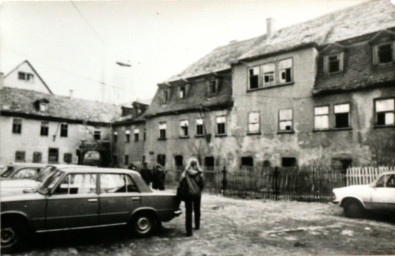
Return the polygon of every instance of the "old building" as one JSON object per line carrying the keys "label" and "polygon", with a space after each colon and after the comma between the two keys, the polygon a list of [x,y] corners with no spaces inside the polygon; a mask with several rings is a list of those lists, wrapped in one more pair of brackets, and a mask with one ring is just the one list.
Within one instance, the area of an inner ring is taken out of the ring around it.
{"label": "old building", "polygon": [[[97,165],[107,165],[111,162],[110,155],[111,125],[120,115],[120,108],[114,105],[62,96],[53,95],[49,88],[32,67],[29,62],[26,61],[4,77],[4,86],[0,91],[0,164],[4,165],[14,161],[52,163],[89,163]],[[20,75],[22,71],[27,74],[28,80],[26,80],[26,75]],[[22,88],[23,83],[29,83]]]}
{"label": "old building", "polygon": [[[395,7],[388,1],[371,1],[312,20],[275,31],[273,19],[267,20],[267,34],[249,40],[232,42],[228,45],[217,48],[179,74],[158,85],[158,90],[146,116],[147,141],[144,152],[150,159],[165,163],[168,168],[176,168],[183,163],[183,159],[192,156],[199,156],[204,166],[225,166],[234,171],[242,167],[271,166],[331,165],[336,164],[346,167],[351,164],[382,163],[393,162],[395,145],[394,116],[395,78],[395,19]],[[199,128],[204,130],[202,137]]]}

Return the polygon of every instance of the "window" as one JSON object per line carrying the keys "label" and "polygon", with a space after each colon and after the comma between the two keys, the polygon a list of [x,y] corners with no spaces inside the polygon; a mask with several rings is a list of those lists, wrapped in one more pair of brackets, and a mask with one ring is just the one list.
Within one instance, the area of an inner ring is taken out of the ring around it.
{"label": "window", "polygon": [[49,148],[48,153],[48,163],[58,163],[59,161],[59,152],[58,148]]}
{"label": "window", "polygon": [[292,60],[291,58],[280,61],[278,64],[279,74],[279,83],[281,84],[288,83],[292,82]]}
{"label": "window", "polygon": [[134,141],[137,142],[139,141],[139,136],[140,130],[138,129],[134,129]]}
{"label": "window", "polygon": [[253,157],[242,157],[241,160],[241,166],[244,167],[253,167],[254,165]]}
{"label": "window", "polygon": [[226,117],[224,116],[218,116],[220,117],[216,117],[217,129],[217,133],[218,135],[222,135],[226,134]]}
{"label": "window", "polygon": [[274,63],[270,63],[262,66],[263,74],[264,79],[263,80],[264,86],[271,86],[275,84],[274,73],[275,75],[275,65]]}
{"label": "window", "polygon": [[60,135],[60,137],[68,137],[68,124],[61,124]]}
{"label": "window", "polygon": [[215,161],[214,157],[210,156],[209,157],[205,157],[204,162],[205,170],[208,171],[214,171]]}
{"label": "window", "polygon": [[180,121],[180,136],[183,137],[188,137],[188,128],[189,124],[188,120],[182,120],[184,121]]}
{"label": "window", "polygon": [[20,119],[13,119],[12,132],[12,133],[17,134],[21,134],[22,128],[22,120]]}
{"label": "window", "polygon": [[48,136],[49,128],[49,123],[47,122],[41,122],[40,135],[43,136]]}
{"label": "window", "polygon": [[395,98],[390,98],[392,99],[376,99],[375,102],[375,113],[376,125],[383,126],[395,125],[394,119],[395,107]]}
{"label": "window", "polygon": [[21,80],[27,81],[34,82],[34,75],[31,73],[23,72],[19,71],[21,72],[18,72],[18,79]]}
{"label": "window", "polygon": [[335,124],[335,128],[345,128],[350,127],[349,117],[350,111],[350,104],[339,104],[334,106]]}
{"label": "window", "polygon": [[64,153],[63,157],[63,161],[68,164],[72,163],[72,153]]}
{"label": "window", "polygon": [[297,162],[296,158],[292,157],[283,157],[282,160],[282,167],[295,167],[297,166]]}
{"label": "window", "polygon": [[162,92],[163,92],[163,104],[167,104],[170,100],[171,94],[171,88],[169,87],[165,88],[164,88]]}
{"label": "window", "polygon": [[113,136],[113,142],[116,143],[118,138],[118,132],[116,131],[114,131]]}
{"label": "window", "polygon": [[33,179],[36,174],[37,176],[38,170],[38,168],[24,168],[19,170],[14,174],[13,178],[26,179]]}
{"label": "window", "polygon": [[34,152],[33,155],[33,163],[41,163],[42,161],[42,153],[40,152]]}
{"label": "window", "polygon": [[218,87],[219,89],[218,83],[219,85],[219,81],[218,79],[214,79],[214,80],[209,81],[209,96],[212,96],[217,94],[218,92]]}
{"label": "window", "polygon": [[129,165],[129,155],[124,155],[124,165],[127,165],[125,166]]}
{"label": "window", "polygon": [[373,47],[373,63],[376,64],[386,64],[391,63],[394,61],[395,57],[395,42],[389,41],[390,42],[386,42],[378,44],[374,46]]}
{"label": "window", "polygon": [[39,111],[44,112],[46,112],[48,108],[48,104],[44,102],[40,102],[39,105]]}
{"label": "window", "polygon": [[16,151],[15,156],[15,161],[18,162],[25,162],[25,151]]}
{"label": "window", "polygon": [[204,132],[203,119],[196,119],[196,135],[199,136],[203,136],[204,134]]}
{"label": "window", "polygon": [[248,115],[248,133],[259,133],[260,131],[260,113],[258,112],[250,112]]}
{"label": "window", "polygon": [[315,107],[314,110],[314,129],[316,130],[320,130],[329,129],[329,106],[324,106],[320,107]]}
{"label": "window", "polygon": [[130,130],[126,130],[125,133],[125,142],[128,143],[130,142]]}
{"label": "window", "polygon": [[94,133],[94,139],[96,140],[100,140],[101,138],[101,131],[99,130],[95,130]]}
{"label": "window", "polygon": [[327,73],[335,73],[343,70],[343,65],[344,53],[342,52],[340,53],[324,56],[324,72]]}
{"label": "window", "polygon": [[184,86],[180,86],[179,91],[179,97],[180,99],[184,99],[186,95],[186,87]]}
{"label": "window", "polygon": [[184,166],[183,160],[183,156],[181,155],[177,155],[174,157],[176,169],[179,170],[183,170],[183,164]]}
{"label": "window", "polygon": [[293,129],[293,111],[294,110],[290,109],[279,110],[279,131],[292,131]]}
{"label": "window", "polygon": [[69,174],[63,179],[61,183],[55,190],[54,194],[95,194],[96,192],[96,179],[97,175],[95,174]]}
{"label": "window", "polygon": [[164,122],[160,123],[159,124],[159,139],[166,139],[166,123]]}
{"label": "window", "polygon": [[134,183],[130,176],[122,174],[100,174],[100,192],[103,193],[124,193],[135,192],[139,192],[137,187]]}
{"label": "window", "polygon": [[249,89],[257,89],[259,86],[259,67],[249,68]]}
{"label": "window", "polygon": [[157,163],[158,163],[163,166],[165,166],[166,162],[166,155],[162,154],[158,154],[157,157]]}

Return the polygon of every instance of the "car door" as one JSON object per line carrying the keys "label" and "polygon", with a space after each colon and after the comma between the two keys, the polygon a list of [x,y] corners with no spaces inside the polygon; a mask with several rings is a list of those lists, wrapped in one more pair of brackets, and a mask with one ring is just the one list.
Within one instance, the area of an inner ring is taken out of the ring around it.
{"label": "car door", "polygon": [[58,229],[93,226],[98,225],[98,211],[99,209],[97,187],[97,174],[88,173],[73,173],[65,176],[62,181],[57,187],[52,194],[47,197],[47,208],[46,225],[47,229]]}
{"label": "car door", "polygon": [[99,204],[100,220],[100,225],[117,224],[122,224],[128,222],[131,212],[140,205],[141,197],[137,187],[129,175],[125,174],[107,173],[109,174],[99,174],[100,186]]}
{"label": "car door", "polygon": [[395,210],[395,175],[393,174],[386,174],[388,175],[383,175],[377,182],[375,186],[373,187],[371,195],[372,204],[374,208],[374,209],[381,210]]}

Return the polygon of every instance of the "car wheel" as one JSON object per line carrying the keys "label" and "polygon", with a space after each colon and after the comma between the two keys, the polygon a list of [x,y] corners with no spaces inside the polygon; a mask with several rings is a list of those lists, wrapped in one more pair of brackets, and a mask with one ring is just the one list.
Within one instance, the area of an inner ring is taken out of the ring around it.
{"label": "car wheel", "polygon": [[364,216],[365,211],[361,203],[355,200],[353,200],[346,202],[346,204],[344,206],[344,210],[346,217],[353,218],[360,218]]}
{"label": "car wheel", "polygon": [[157,221],[153,214],[147,213],[140,213],[134,217],[132,225],[133,225],[133,230],[135,234],[141,237],[145,237],[151,235],[154,231],[155,230],[157,225]]}
{"label": "car wheel", "polygon": [[1,251],[4,253],[9,253],[21,248],[24,244],[24,243],[26,236],[26,229],[19,223],[13,220],[4,220],[3,222],[2,220],[1,231]]}

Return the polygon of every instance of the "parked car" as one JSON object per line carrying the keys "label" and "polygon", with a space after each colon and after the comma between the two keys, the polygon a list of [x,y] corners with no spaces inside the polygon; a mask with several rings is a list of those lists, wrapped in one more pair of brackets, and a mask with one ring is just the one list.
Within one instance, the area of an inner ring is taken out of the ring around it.
{"label": "parked car", "polygon": [[358,185],[332,189],[335,196],[334,202],[343,208],[346,216],[352,218],[359,218],[364,216],[365,211],[395,211],[395,172],[386,172],[382,174],[372,183],[368,185]]}
{"label": "parked car", "polygon": [[23,246],[30,233],[56,231],[75,229],[112,226],[117,225],[128,225],[138,236],[148,236],[154,232],[161,222],[169,221],[181,213],[178,209],[178,204],[175,193],[166,191],[154,192],[148,187],[137,172],[124,169],[75,167],[71,168],[60,167],[40,186],[36,192],[10,196],[1,196],[1,247],[3,252],[9,252]]}
{"label": "parked car", "polygon": [[[39,171],[33,176],[28,178],[24,178],[18,179],[20,178],[6,179],[0,180],[0,195],[10,195],[23,194],[23,190],[30,190],[38,188],[47,178],[53,174],[57,167],[62,167],[69,168],[74,167],[79,165],[68,165],[50,164],[52,165],[44,164],[40,164],[46,167],[41,167]],[[26,169],[18,169],[22,171]],[[15,174],[15,171],[11,172]],[[16,169],[20,167],[15,167]],[[33,167],[28,167],[31,168]]]}
{"label": "parked car", "polygon": [[37,163],[12,163],[14,164],[9,164],[6,168],[4,172],[2,172],[0,176],[0,180],[9,179],[33,179],[43,168],[47,166],[47,164]]}

